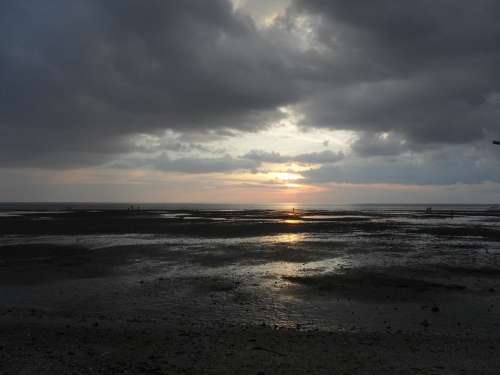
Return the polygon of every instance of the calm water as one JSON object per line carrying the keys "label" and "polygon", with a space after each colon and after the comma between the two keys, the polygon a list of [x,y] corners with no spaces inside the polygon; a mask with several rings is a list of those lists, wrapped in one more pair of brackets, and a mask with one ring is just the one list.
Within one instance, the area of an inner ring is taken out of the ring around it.
{"label": "calm water", "polygon": [[314,204],[292,203],[268,204],[216,204],[184,203],[83,203],[79,202],[47,203],[28,202],[24,203],[14,202],[15,203],[0,202],[0,210],[63,210],[70,209],[93,210],[120,209],[126,209],[133,206],[148,210],[252,210],[256,209],[289,210],[293,208],[307,210],[355,211],[359,210],[380,211],[421,211],[428,207],[432,207],[435,210],[453,210],[482,211],[494,208],[500,210],[500,205],[488,204],[375,204]]}

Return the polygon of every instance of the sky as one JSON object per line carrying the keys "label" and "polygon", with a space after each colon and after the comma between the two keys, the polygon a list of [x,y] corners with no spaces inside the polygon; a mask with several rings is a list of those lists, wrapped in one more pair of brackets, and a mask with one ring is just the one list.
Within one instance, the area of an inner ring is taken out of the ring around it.
{"label": "sky", "polygon": [[363,1],[341,0],[57,0],[0,0],[0,201],[191,202],[228,203],[500,203],[500,148],[490,141],[500,137],[500,2],[493,0],[379,0]]}

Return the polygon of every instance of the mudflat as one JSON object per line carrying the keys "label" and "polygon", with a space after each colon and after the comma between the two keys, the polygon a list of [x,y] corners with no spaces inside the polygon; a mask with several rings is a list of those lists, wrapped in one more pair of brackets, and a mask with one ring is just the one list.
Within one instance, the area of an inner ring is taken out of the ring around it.
{"label": "mudflat", "polygon": [[270,210],[216,211],[148,211],[104,210],[93,212],[81,210],[57,213],[33,212],[0,216],[0,369],[3,374],[165,373],[206,373],[283,374],[300,373],[421,374],[497,374],[500,370],[500,329],[497,317],[500,306],[500,215],[494,212],[439,212],[428,215],[421,212],[354,211],[342,212],[318,211],[290,212]]}

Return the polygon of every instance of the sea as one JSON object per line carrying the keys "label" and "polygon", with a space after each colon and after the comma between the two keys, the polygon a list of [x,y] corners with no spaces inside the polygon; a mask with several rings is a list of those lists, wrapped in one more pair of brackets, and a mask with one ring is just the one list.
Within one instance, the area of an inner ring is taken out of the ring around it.
{"label": "sea", "polygon": [[378,204],[374,203],[362,204],[307,203],[262,203],[258,204],[212,203],[149,203],[133,202],[123,203],[89,202],[0,202],[0,211],[22,210],[45,211],[43,210],[53,211],[70,209],[85,210],[126,210],[133,206],[138,209],[151,210],[207,210],[211,211],[224,210],[289,210],[294,208],[304,210],[350,211],[421,211],[430,207],[434,210],[441,211],[477,211],[500,210],[500,204]]}

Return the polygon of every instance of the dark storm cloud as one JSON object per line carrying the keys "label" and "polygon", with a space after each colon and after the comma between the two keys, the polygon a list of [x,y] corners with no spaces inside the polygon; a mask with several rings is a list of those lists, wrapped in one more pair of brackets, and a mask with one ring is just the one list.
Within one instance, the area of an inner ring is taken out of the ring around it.
{"label": "dark storm cloud", "polygon": [[[499,155],[478,153],[455,161],[422,164],[419,170],[407,168],[406,160],[393,161],[409,152],[427,155],[431,150],[458,144],[474,147],[500,131],[500,48],[500,2],[493,0],[373,0],[369,1],[335,0],[295,0],[287,13],[268,29],[257,29],[251,19],[233,10],[229,0],[106,0],[54,0],[46,3],[34,0],[0,0],[0,166],[33,166],[60,167],[101,164],[133,151],[159,153],[165,150],[184,152],[209,150],[196,144],[220,136],[228,137],[242,131],[256,131],[285,115],[276,108],[290,104],[306,126],[357,131],[358,139],[352,144],[353,154],[365,162],[348,163],[341,154],[328,151],[290,156],[263,150],[240,157],[212,157],[206,162],[199,158],[146,159],[153,168],[194,173],[250,169],[263,162],[295,162],[326,165],[308,173],[309,181],[360,180],[410,181],[409,170],[414,170],[416,182],[480,181],[488,177],[484,165],[494,166]],[[136,134],[162,135],[167,128],[181,134],[184,143],[140,147],[129,138]],[[370,157],[391,159],[386,164],[369,162]],[[434,165],[446,168],[450,173],[441,176]],[[313,42],[303,45],[303,39]]]}
{"label": "dark storm cloud", "polygon": [[296,13],[313,15],[319,19],[313,28],[318,42],[326,52],[317,60],[320,67],[314,78],[323,86],[300,107],[306,114],[305,125],[345,129],[375,133],[393,131],[408,139],[407,148],[420,144],[466,143],[480,139],[493,130],[499,131],[500,109],[500,71],[498,67],[500,52],[498,45],[500,38],[500,3],[495,0],[440,0],[404,1],[378,0],[364,2],[345,0],[301,0],[296,2]]}
{"label": "dark storm cloud", "polygon": [[229,128],[251,131],[266,125],[269,120],[278,117],[274,107],[296,100],[296,93],[285,66],[284,57],[259,34],[250,19],[235,13],[229,0],[204,1],[200,0],[167,1],[115,0],[106,1],[90,0],[55,0],[48,3],[31,0],[0,0],[0,80],[2,84],[0,106],[0,164],[86,164],[101,161],[107,154],[128,151],[127,136],[137,133],[154,133],[169,128],[179,131],[200,131]]}

